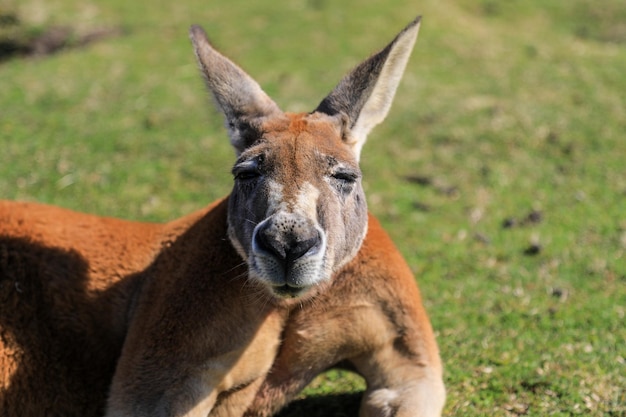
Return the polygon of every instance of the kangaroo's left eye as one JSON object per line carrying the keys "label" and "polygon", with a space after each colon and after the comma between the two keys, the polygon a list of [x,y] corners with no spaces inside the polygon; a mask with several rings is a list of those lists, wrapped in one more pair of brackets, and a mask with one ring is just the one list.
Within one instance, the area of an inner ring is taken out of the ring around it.
{"label": "kangaroo's left eye", "polygon": [[333,186],[342,194],[346,194],[350,193],[353,189],[356,182],[360,177],[360,173],[350,170],[345,170],[341,169],[343,170],[338,170],[330,174],[330,181]]}
{"label": "kangaroo's left eye", "polygon": [[359,177],[359,175],[353,172],[349,172],[339,171],[341,172],[336,172],[331,175],[332,178],[336,180],[351,184],[355,182]]}

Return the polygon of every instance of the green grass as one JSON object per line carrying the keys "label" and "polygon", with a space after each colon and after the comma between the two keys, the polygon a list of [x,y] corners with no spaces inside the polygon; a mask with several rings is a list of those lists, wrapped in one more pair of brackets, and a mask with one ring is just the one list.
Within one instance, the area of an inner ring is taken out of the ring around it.
{"label": "green grass", "polygon": [[[122,27],[126,34],[43,58],[9,60],[0,64],[0,197],[41,201],[105,215],[145,220],[167,220],[185,214],[230,191],[230,171],[233,156],[219,116],[210,108],[185,32],[191,23],[202,23],[218,47],[248,70],[286,110],[311,110],[350,67],[391,39],[416,14],[424,15],[420,38],[388,120],[372,134],[361,156],[370,208],[382,221],[413,268],[438,335],[448,393],[446,414],[470,416],[561,415],[626,416],[626,6],[622,0],[567,0],[556,1],[349,0],[339,3],[326,0],[201,2],[196,0],[143,2],[58,0],[49,2],[0,0],[0,9],[16,10],[24,23],[37,28],[49,25],[72,25],[78,32],[97,27]],[[355,416],[363,382],[350,374],[335,371],[315,381],[285,416],[308,415]],[[533,221],[524,221],[532,211],[542,214]]]}

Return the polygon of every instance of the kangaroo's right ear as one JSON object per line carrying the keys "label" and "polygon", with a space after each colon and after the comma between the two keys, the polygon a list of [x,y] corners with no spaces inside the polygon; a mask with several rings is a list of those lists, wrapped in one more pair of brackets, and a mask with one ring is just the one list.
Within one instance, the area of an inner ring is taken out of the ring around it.
{"label": "kangaroo's right ear", "polygon": [[281,112],[278,107],[261,88],[258,83],[240,68],[213,48],[210,44],[206,34],[200,26],[195,25],[190,28],[190,36],[199,65],[206,82],[226,120],[226,124],[232,145],[239,154],[251,145],[250,141],[256,138],[254,132],[255,121]]}

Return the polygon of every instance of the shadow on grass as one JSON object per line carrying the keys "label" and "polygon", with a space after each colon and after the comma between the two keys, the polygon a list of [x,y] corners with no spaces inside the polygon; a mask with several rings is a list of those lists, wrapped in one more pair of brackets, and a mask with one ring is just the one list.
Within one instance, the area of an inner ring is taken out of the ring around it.
{"label": "shadow on grass", "polygon": [[77,33],[74,29],[65,26],[37,27],[25,25],[15,12],[0,9],[0,62],[7,60],[14,57],[50,55],[64,49],[82,47],[106,38],[123,35],[124,31],[120,27],[104,28],[98,28],[82,33]]}
{"label": "shadow on grass", "polygon": [[292,402],[275,417],[358,417],[360,403],[363,393],[358,391],[357,393],[332,394],[328,395],[312,396]]}

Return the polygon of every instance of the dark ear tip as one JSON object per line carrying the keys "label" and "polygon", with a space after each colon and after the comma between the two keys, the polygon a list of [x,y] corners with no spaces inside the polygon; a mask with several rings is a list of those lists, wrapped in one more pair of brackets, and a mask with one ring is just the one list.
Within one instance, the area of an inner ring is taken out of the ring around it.
{"label": "dark ear tip", "polygon": [[419,14],[414,20],[409,23],[405,29],[406,30],[407,30],[415,26],[419,26],[421,22],[422,18],[421,14],[420,16]]}
{"label": "dark ear tip", "polygon": [[208,41],[208,38],[206,33],[203,28],[199,25],[194,24],[190,27],[189,31],[189,35],[191,39],[202,39]]}

